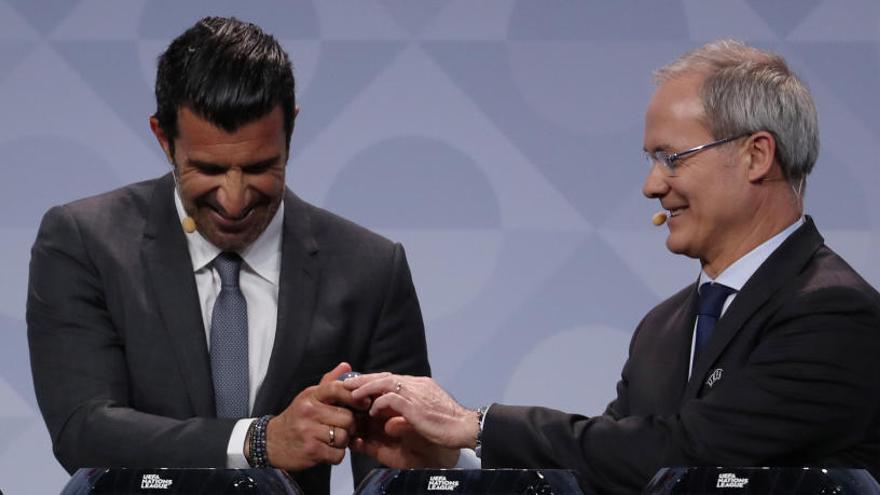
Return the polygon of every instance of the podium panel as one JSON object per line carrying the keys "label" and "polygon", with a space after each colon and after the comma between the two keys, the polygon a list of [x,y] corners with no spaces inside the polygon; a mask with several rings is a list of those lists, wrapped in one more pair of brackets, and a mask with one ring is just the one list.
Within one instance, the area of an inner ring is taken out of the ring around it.
{"label": "podium panel", "polygon": [[136,495],[162,493],[171,495],[196,494],[277,495],[302,495],[301,490],[286,472],[276,469],[222,469],[200,468],[188,469],[176,468],[143,469],[129,468],[82,468],[77,471],[62,491],[60,495]]}
{"label": "podium panel", "polygon": [[735,467],[731,468],[719,467],[672,467],[660,469],[643,492],[647,495],[688,495],[703,494],[708,495],[734,493],[741,495],[761,494],[814,495],[880,495],[880,484],[864,469],[822,468],[803,468]]}
{"label": "podium panel", "polygon": [[510,495],[583,495],[573,472],[568,470],[550,470],[497,469],[475,470],[453,469],[422,469],[418,470],[374,469],[361,483],[356,491],[356,495],[453,495],[501,494]]}

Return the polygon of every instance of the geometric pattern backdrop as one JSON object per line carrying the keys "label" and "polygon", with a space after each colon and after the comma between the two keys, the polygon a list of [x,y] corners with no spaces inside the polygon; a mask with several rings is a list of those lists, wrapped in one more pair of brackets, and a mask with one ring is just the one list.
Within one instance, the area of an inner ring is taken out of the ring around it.
{"label": "geometric pattern backdrop", "polygon": [[[52,455],[48,435],[35,404],[27,354],[24,317],[29,252],[41,215],[53,205],[165,173],[168,167],[150,133],[156,57],[174,37],[203,15],[234,15],[257,23],[281,39],[294,61],[300,111],[293,139],[287,182],[300,196],[404,243],[426,321],[430,355],[436,378],[468,406],[497,402],[542,404],[587,414],[598,414],[612,397],[633,328],[648,309],[698,276],[698,263],[665,251],[666,228],[652,228],[649,217],[659,207],[639,192],[647,170],[641,155],[644,108],[652,92],[651,71],[687,50],[718,37],[736,37],[783,54],[812,89],[819,110],[822,148],[805,203],[828,242],[876,287],[880,281],[880,198],[874,193],[880,182],[880,4],[874,0],[725,0],[606,1],[464,0],[203,1],[151,0],[0,0],[0,201],[2,241],[0,311],[0,489],[8,493],[57,493],[68,477]],[[333,493],[351,493],[350,472],[335,469]],[[22,479],[34,477],[38,486],[25,486]]]}

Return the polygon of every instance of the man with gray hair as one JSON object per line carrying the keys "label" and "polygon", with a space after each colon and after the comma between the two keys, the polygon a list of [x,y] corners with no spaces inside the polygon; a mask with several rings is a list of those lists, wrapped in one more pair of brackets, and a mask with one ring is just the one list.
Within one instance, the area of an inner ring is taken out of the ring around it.
{"label": "man with gray hair", "polygon": [[811,95],[780,56],[725,39],[705,45],[654,73],[657,88],[646,110],[644,146],[650,169],[642,190],[663,206],[655,224],[668,220],[668,250],[700,260],[700,278],[650,311],[635,330],[615,398],[602,415],[589,417],[538,407],[494,405],[471,411],[456,402],[431,379],[380,373],[346,381],[355,398],[375,397],[370,414],[382,421],[380,433],[355,440],[353,446],[395,466],[455,463],[457,449],[475,449],[482,467],[575,469],[587,490],[594,493],[638,493],[661,466],[702,465],[725,466],[858,466],[880,475],[880,332],[880,295],[824,243],[812,219],[803,213],[804,185],[818,155],[817,118]]}

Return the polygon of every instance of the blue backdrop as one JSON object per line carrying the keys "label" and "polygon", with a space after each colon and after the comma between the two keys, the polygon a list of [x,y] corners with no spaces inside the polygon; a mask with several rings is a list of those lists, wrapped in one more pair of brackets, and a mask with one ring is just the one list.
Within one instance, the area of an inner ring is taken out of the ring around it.
{"label": "blue backdrop", "polygon": [[[36,407],[28,364],[24,316],[29,251],[42,213],[50,206],[165,173],[169,169],[148,129],[156,57],[171,39],[203,15],[234,15],[258,23],[281,39],[294,60],[301,109],[293,139],[287,182],[301,196],[405,243],[426,320],[430,354],[437,378],[467,405],[493,401],[543,404],[593,415],[611,399],[633,327],[650,307],[697,277],[698,263],[665,251],[665,229],[649,225],[657,204],[639,193],[647,169],[641,157],[643,111],[652,90],[650,72],[679,54],[717,37],[737,37],[784,54],[812,89],[819,108],[822,150],[805,202],[831,246],[846,257],[874,286],[880,281],[880,268],[873,260],[880,243],[880,200],[873,192],[880,181],[880,104],[880,4],[874,0],[642,0],[432,0],[224,1],[0,0],[0,202],[2,239],[0,317],[0,489],[10,493],[56,493],[68,478],[52,456],[48,435]],[[335,469],[333,493],[350,493],[350,473]],[[21,480],[32,474],[40,486],[26,488]]]}

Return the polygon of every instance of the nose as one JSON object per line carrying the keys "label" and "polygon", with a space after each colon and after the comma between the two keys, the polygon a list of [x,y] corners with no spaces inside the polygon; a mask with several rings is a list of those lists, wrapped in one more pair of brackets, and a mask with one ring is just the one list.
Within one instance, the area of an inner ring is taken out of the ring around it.
{"label": "nose", "polygon": [[669,191],[668,178],[667,174],[664,173],[660,164],[656,163],[652,163],[648,174],[644,182],[642,192],[648,198],[661,198]]}
{"label": "nose", "polygon": [[233,168],[228,170],[220,187],[217,194],[217,201],[224,211],[225,215],[234,218],[240,217],[244,214],[248,203],[247,198],[247,185],[242,173],[240,170]]}

